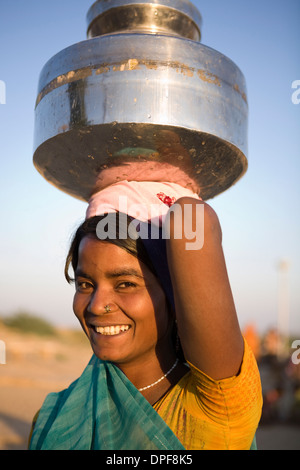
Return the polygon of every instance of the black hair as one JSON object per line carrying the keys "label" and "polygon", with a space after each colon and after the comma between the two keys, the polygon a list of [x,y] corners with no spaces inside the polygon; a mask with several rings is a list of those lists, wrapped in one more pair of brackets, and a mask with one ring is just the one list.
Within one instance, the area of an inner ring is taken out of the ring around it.
{"label": "black hair", "polygon": [[[106,215],[96,216],[85,220],[78,228],[73,238],[66,260],[64,273],[69,284],[75,280],[70,277],[69,271],[71,264],[74,272],[75,272],[78,262],[78,252],[80,243],[84,237],[89,237],[108,242],[118,246],[137,258],[145,264],[156,277],[158,277],[154,267],[143,242],[140,237],[136,239],[132,238],[129,236],[124,237],[124,233],[128,233],[128,229],[132,219],[124,214],[122,214],[122,217],[118,217],[114,214],[104,214]],[[115,225],[115,237],[104,238],[100,238],[97,230],[98,224],[104,220],[109,224],[109,218]]]}

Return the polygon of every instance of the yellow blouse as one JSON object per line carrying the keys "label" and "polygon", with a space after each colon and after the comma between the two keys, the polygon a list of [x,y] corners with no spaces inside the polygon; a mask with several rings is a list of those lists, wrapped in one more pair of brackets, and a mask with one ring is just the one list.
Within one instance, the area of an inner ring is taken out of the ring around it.
{"label": "yellow blouse", "polygon": [[250,450],[261,415],[262,405],[262,394],[260,377],[256,361],[252,352],[246,341],[245,342],[243,362],[239,373],[236,377],[215,381],[189,363],[190,371],[165,395],[153,406],[158,413],[178,438],[186,450]]}

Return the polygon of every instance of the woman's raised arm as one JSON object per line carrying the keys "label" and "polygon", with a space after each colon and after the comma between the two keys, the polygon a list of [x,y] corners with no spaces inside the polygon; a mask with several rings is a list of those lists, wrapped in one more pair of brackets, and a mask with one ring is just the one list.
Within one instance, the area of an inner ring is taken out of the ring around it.
{"label": "woman's raised arm", "polygon": [[[238,321],[226,267],[222,246],[222,233],[218,218],[214,210],[204,202],[191,198],[186,197],[178,200],[171,208],[169,214],[170,233],[167,242],[167,254],[174,294],[176,315],[179,335],[186,359],[195,366],[213,379],[219,380],[236,375],[239,371],[243,356],[244,344]],[[201,231],[204,237],[202,246],[201,240],[190,240],[190,233],[194,232],[198,238]],[[181,237],[177,236],[181,229]]]}

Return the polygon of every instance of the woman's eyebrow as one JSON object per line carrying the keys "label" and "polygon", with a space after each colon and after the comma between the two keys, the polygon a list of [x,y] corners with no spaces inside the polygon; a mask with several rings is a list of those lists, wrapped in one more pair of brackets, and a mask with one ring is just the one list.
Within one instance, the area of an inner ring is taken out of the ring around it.
{"label": "woman's eyebrow", "polygon": [[[115,270],[109,271],[105,274],[107,278],[115,278],[125,276],[133,276],[142,279],[144,279],[143,275],[140,272],[133,268],[128,268],[124,267],[124,268],[117,269]],[[76,269],[75,272],[75,277],[81,277],[92,280],[92,277],[80,269]]]}
{"label": "woman's eyebrow", "polygon": [[81,277],[86,278],[92,280],[91,276],[90,276],[80,269],[76,269],[75,272],[75,277]]}
{"label": "woman's eyebrow", "polygon": [[127,267],[112,271],[106,273],[106,276],[110,278],[122,277],[123,276],[133,276],[142,279],[144,279],[143,275],[138,271],[133,268],[125,268]]}

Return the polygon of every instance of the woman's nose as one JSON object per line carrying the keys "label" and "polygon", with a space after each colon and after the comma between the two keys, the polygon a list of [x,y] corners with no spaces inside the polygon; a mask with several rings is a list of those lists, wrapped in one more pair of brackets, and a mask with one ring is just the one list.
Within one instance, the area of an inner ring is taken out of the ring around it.
{"label": "woman's nose", "polygon": [[108,294],[110,293],[98,292],[96,290],[90,300],[88,307],[88,311],[96,315],[103,315],[115,312],[117,310],[117,306],[111,299],[111,295]]}

